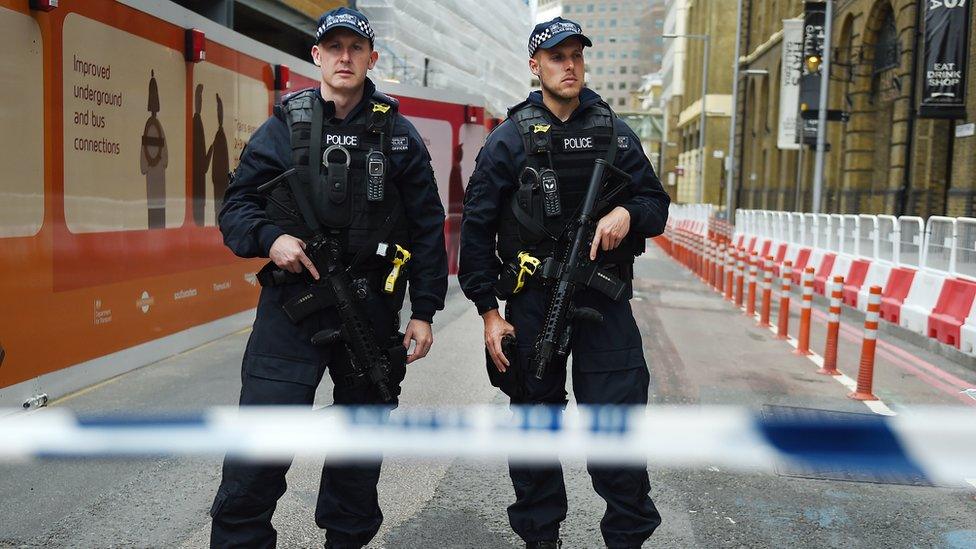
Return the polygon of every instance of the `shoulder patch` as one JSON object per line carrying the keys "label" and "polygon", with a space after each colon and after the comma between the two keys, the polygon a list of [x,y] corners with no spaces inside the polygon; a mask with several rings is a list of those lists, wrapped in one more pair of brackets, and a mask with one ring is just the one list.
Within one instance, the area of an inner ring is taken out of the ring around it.
{"label": "shoulder patch", "polygon": [[390,139],[390,148],[392,152],[400,152],[407,151],[409,147],[409,136],[405,135],[403,136],[392,136]]}
{"label": "shoulder patch", "polygon": [[617,136],[617,144],[619,149],[628,149],[630,143],[629,136]]}

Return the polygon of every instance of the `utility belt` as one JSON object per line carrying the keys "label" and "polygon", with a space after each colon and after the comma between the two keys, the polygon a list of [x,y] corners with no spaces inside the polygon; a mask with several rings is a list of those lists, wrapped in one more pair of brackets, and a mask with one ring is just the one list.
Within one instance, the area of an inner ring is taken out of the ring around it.
{"label": "utility belt", "polygon": [[[297,324],[312,314],[334,306],[335,300],[333,293],[327,286],[317,284],[307,271],[300,273],[293,273],[280,268],[272,262],[268,262],[255,276],[262,287],[273,287],[300,284],[309,286],[307,292],[302,293],[282,305],[282,309],[293,323]],[[352,292],[360,301],[364,301],[371,295],[396,295],[403,292],[403,284],[399,282],[404,271],[404,267],[411,257],[410,252],[401,246],[382,243],[378,246],[376,256],[389,262],[393,266],[368,269],[357,269],[350,272],[353,287]],[[328,276],[325,272],[320,276]]]}
{"label": "utility belt", "polygon": [[[524,251],[518,253],[514,259],[504,264],[501,274],[494,287],[495,295],[500,299],[506,300],[516,295],[528,287],[542,287],[547,283],[560,279],[564,274],[565,264],[551,256],[539,259]],[[578,270],[572,277],[573,281],[586,287],[591,288],[609,297],[617,302],[625,295],[629,283],[633,278],[633,263],[621,263],[607,264],[591,263],[586,267]]]}

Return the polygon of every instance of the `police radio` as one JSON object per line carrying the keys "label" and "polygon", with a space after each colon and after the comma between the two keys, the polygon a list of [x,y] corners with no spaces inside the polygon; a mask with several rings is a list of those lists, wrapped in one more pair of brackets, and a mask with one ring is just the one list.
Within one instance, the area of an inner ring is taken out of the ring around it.
{"label": "police radio", "polygon": [[366,157],[367,171],[367,182],[366,186],[367,196],[367,201],[372,202],[384,201],[385,176],[386,158],[382,151],[374,150],[370,150]]}
{"label": "police radio", "polygon": [[558,178],[556,172],[550,168],[546,168],[539,173],[543,197],[544,212],[546,217],[558,217],[562,214],[560,198],[558,188]]}

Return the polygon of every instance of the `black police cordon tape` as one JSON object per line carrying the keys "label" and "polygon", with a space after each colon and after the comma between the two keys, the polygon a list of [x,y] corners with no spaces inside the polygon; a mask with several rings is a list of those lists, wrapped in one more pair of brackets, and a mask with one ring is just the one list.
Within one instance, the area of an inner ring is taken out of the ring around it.
{"label": "black police cordon tape", "polygon": [[775,470],[776,464],[789,463],[812,469],[826,467],[919,477],[944,485],[960,485],[976,476],[976,414],[969,408],[922,408],[894,417],[853,414],[841,421],[827,416],[766,417],[753,410],[729,407],[579,407],[563,412],[560,407],[534,406],[529,407],[401,408],[391,413],[384,407],[333,407],[315,410],[297,407],[213,408],[194,415],[128,415],[76,416],[67,409],[52,408],[0,418],[0,459],[11,460],[45,457],[146,457],[166,455],[227,455],[260,462],[328,454],[332,458],[360,459],[378,455],[421,458],[513,459],[534,462],[577,457],[608,464],[649,463],[659,466],[721,466],[743,470]]}

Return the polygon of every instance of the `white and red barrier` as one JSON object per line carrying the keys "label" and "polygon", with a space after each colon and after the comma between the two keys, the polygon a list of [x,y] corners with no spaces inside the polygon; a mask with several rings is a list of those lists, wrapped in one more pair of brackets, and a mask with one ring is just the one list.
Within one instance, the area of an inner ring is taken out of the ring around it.
{"label": "white and red barrier", "polygon": [[814,287],[817,294],[825,295],[833,277],[844,276],[843,303],[866,312],[871,286],[882,287],[880,310],[881,319],[955,347],[976,357],[976,219],[932,216],[926,221],[912,216],[819,214],[737,210],[733,241],[743,243],[759,252],[767,249],[780,269],[787,260],[792,261],[792,282],[799,286],[804,269],[814,268]]}
{"label": "white and red barrier", "polygon": [[771,256],[772,262],[761,271],[775,268],[800,289],[804,272],[812,267],[814,292],[829,297],[832,278],[843,276],[842,303],[866,312],[872,285],[881,287],[880,319],[976,355],[976,219],[932,216],[927,221],[911,216],[818,214],[737,209],[735,227],[714,218],[712,205],[672,205],[666,233],[659,241],[662,247],[710,286],[750,314],[756,311],[759,264]]}

